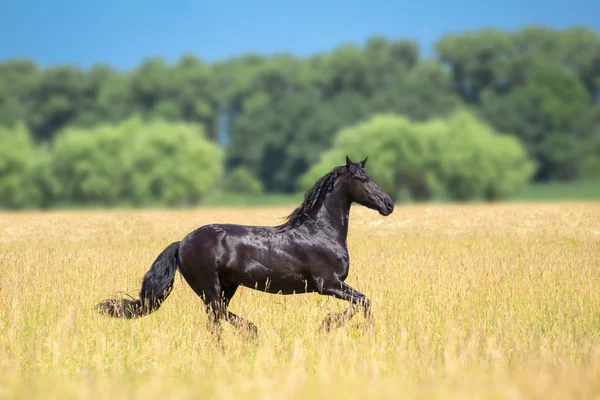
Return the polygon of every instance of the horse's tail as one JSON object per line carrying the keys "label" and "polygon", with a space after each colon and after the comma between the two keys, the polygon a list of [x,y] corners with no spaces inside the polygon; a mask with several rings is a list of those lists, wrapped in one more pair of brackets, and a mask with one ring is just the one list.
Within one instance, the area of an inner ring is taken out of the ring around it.
{"label": "horse's tail", "polygon": [[109,299],[97,304],[96,308],[102,314],[117,318],[122,318],[131,319],[145,316],[159,309],[161,305],[168,296],[172,290],[176,271],[179,263],[178,257],[178,253],[180,242],[178,241],[171,244],[164,249],[151,266],[150,270],[146,272],[143,281],[139,299]]}

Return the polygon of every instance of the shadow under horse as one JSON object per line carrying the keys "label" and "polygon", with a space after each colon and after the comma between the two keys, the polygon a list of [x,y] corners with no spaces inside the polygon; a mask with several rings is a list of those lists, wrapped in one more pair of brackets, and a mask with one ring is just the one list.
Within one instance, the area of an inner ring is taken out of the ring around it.
{"label": "shadow under horse", "polygon": [[387,216],[393,212],[394,204],[390,196],[378,185],[364,168],[367,160],[356,163],[346,157],[346,164],[335,168],[316,182],[306,194],[303,203],[290,214],[284,224],[277,226],[248,226],[232,224],[210,224],[197,228],[182,239],[167,246],[160,254],[144,277],[139,299],[108,299],[96,305],[99,312],[117,318],[135,318],[145,316],[159,309],[172,290],[177,268],[197,295],[204,301],[208,315],[209,329],[220,337],[221,329],[220,320],[224,319],[239,329],[246,331],[256,337],[257,329],[255,325],[228,310],[229,303],[240,285],[273,294],[316,293],[348,301],[352,304],[345,312],[329,314],[320,327],[327,332],[344,324],[359,310],[363,310],[366,318],[371,319],[371,305],[367,297],[344,282],[349,272],[349,257],[347,239],[350,207],[353,201]]}

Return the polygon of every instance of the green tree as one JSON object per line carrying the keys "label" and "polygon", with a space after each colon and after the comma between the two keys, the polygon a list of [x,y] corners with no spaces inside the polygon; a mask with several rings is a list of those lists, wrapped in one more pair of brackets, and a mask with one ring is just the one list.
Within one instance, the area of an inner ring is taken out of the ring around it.
{"label": "green tree", "polygon": [[44,147],[39,147],[35,145],[24,123],[15,123],[14,128],[0,127],[0,207],[7,208],[15,208],[32,207],[45,204],[45,200],[56,193],[58,183],[49,175],[47,165],[47,154]]}
{"label": "green tree", "polygon": [[[145,60],[135,71],[132,75],[131,82],[131,88],[133,100],[137,106],[137,110],[144,115],[148,115],[157,109],[160,103],[174,96],[175,90],[172,79],[172,74],[164,59],[153,57]],[[171,118],[179,116],[175,114],[173,115],[161,115],[161,117],[167,117]]]}
{"label": "green tree", "polygon": [[306,119],[314,115],[318,106],[316,95],[312,89],[310,71],[306,64],[287,56],[275,57],[268,62],[258,58],[247,58],[243,60],[246,72],[240,71],[235,80],[229,79],[229,86],[234,84],[238,87],[230,92],[230,97],[227,101],[235,114],[232,119],[230,135],[231,140],[227,147],[227,164],[230,168],[245,167],[261,180],[266,190],[271,191],[277,190],[288,191],[293,187],[293,178],[306,167],[302,156],[294,157],[287,153],[294,152],[292,141],[297,137],[304,136],[303,128]]}
{"label": "green tree", "polygon": [[459,200],[480,199],[495,199],[509,196],[527,182],[532,172],[533,166],[521,144],[512,137],[499,134],[468,112],[459,110],[448,119],[437,119],[424,122],[414,122],[405,117],[393,115],[376,115],[367,121],[342,129],[336,137],[333,147],[322,154],[321,160],[299,179],[300,188],[305,190],[317,179],[344,159],[345,155],[358,159],[369,156],[369,170],[382,187],[396,200],[408,197],[417,200],[425,200],[438,197],[448,197]]}
{"label": "green tree", "polygon": [[25,172],[25,178],[28,184],[31,189],[28,193],[28,199],[27,204],[32,207],[47,209],[53,206],[58,200],[63,189],[63,183],[54,172],[52,164],[53,160],[53,155],[47,143],[43,143],[35,147],[35,153],[31,160],[29,167]]}
{"label": "green tree", "polygon": [[57,200],[63,203],[83,204],[87,203],[111,205],[116,204],[123,189],[126,155],[123,151],[124,138],[119,130],[109,125],[103,125],[92,129],[78,128],[69,128],[56,135],[52,144],[52,173],[64,184]]}
{"label": "green tree", "polygon": [[172,99],[173,103],[180,109],[178,113],[180,120],[193,124],[199,124],[205,127],[206,133],[209,139],[217,139],[217,127],[216,123],[218,114],[218,106],[216,78],[213,70],[206,64],[190,54],[185,54],[173,67],[172,79],[175,90],[175,94]]}
{"label": "green tree", "polygon": [[171,123],[163,121],[143,123],[135,118],[119,125],[120,137],[124,138],[123,151],[126,158],[124,162],[126,169],[123,188],[123,197],[136,205],[151,204],[161,204],[171,206],[196,205],[216,188],[223,175],[223,153],[221,148],[207,139],[204,129],[198,125],[194,126],[183,123]]}
{"label": "green tree", "polygon": [[227,150],[229,163],[232,167],[245,166],[261,179],[267,191],[278,191],[293,192],[295,181],[318,156],[321,151],[330,145],[336,130],[347,124],[353,123],[369,115],[368,105],[361,96],[353,92],[344,92],[327,102],[319,104],[310,92],[300,92],[290,93],[276,101],[266,93],[258,92],[243,104],[244,112],[237,116],[233,125],[232,138]]}
{"label": "green tree", "polygon": [[413,120],[424,121],[436,117],[444,116],[460,106],[460,98],[456,93],[451,74],[440,65],[432,61],[424,61],[416,65],[411,71],[397,73],[388,84],[381,88],[374,96],[371,106],[372,112],[402,114]]}
{"label": "green tree", "polygon": [[263,192],[262,184],[246,167],[239,167],[228,172],[223,187],[224,190],[230,193],[255,194],[259,194]]}
{"label": "green tree", "polygon": [[582,178],[591,178],[596,180],[600,178],[600,103],[596,103],[591,113],[592,115],[592,121],[591,138],[589,144],[586,148],[585,155],[581,165]]}
{"label": "green tree", "polygon": [[34,86],[29,94],[30,104],[28,108],[27,123],[32,133],[37,140],[49,140],[59,130],[76,120],[85,105],[86,75],[78,68],[67,66],[53,67],[43,70],[39,80],[39,84]]}
{"label": "green tree", "polygon": [[428,171],[428,166],[435,160],[432,145],[435,141],[432,136],[440,135],[439,129],[444,127],[429,123],[425,126],[413,123],[406,117],[389,114],[387,115],[376,115],[366,121],[341,129],[336,136],[332,147],[321,155],[319,162],[311,167],[307,173],[302,176],[299,182],[301,190],[307,190],[317,179],[339,163],[347,155],[352,159],[363,159],[369,156],[369,168],[374,178],[384,190],[391,194],[394,199],[399,199],[405,192],[416,198],[427,198],[431,195],[427,181],[432,178]]}
{"label": "green tree", "polygon": [[446,122],[445,134],[435,142],[437,156],[434,165],[436,185],[447,196],[453,199],[462,200],[476,199],[483,200],[495,200],[508,197],[522,188],[529,180],[534,172],[535,164],[528,156],[527,151],[520,141],[513,136],[495,131],[489,124],[484,122],[471,113],[464,110],[460,110],[452,115]]}
{"label": "green tree", "polygon": [[591,29],[580,27],[574,27],[563,32],[561,36],[561,61],[563,61],[566,67],[575,72],[593,97],[600,100],[600,35],[595,31]]}
{"label": "green tree", "polygon": [[506,78],[516,51],[513,40],[507,33],[496,29],[484,29],[479,31],[446,35],[436,43],[436,51],[441,62],[449,66],[453,74],[457,92],[468,102],[477,102],[481,91],[485,89],[502,83]]}
{"label": "green tree", "polygon": [[20,59],[14,59],[0,63],[0,126],[14,127],[17,124],[26,120],[31,102],[31,95],[34,89],[39,83],[40,73],[36,65],[32,61]]}
{"label": "green tree", "polygon": [[131,90],[131,78],[129,73],[122,73],[114,70],[104,65],[97,64],[92,67],[86,75],[85,84],[83,88],[83,94],[79,104],[80,111],[77,114],[70,125],[81,127],[91,127],[98,125],[122,121],[135,113],[136,107]]}
{"label": "green tree", "polygon": [[363,45],[343,44],[331,51],[301,58],[283,54],[271,56],[252,53],[209,64],[188,53],[172,64],[159,57],[148,58],[132,71],[118,71],[97,63],[89,71],[66,65],[40,69],[32,62],[20,59],[0,62],[0,125],[11,127],[24,120],[36,143],[47,142],[64,129],[88,129],[109,124],[118,124],[138,114],[146,123],[154,120],[203,125],[208,139],[226,142],[226,170],[244,167],[260,180],[266,191],[294,191],[294,183],[333,141],[335,134],[342,128],[359,123],[376,114],[400,114],[415,122],[446,117],[465,104],[477,112],[497,129],[515,135],[526,144],[529,152],[539,162],[535,180],[575,179],[588,174],[594,168],[593,107],[600,97],[600,36],[593,30],[581,27],[558,29],[532,25],[513,32],[489,29],[445,35],[436,44],[436,59],[423,60],[416,42],[407,39],[392,40],[373,35]]}
{"label": "green tree", "polygon": [[493,91],[486,91],[482,97],[481,113],[497,130],[514,133],[527,147],[529,154],[537,160],[539,164],[536,176],[536,180],[561,179],[573,179],[579,175],[579,163],[588,146],[592,130],[590,96],[581,82],[577,77],[568,73],[561,65],[538,65],[525,86],[518,87],[505,94],[499,94]]}
{"label": "green tree", "polygon": [[138,205],[150,204],[177,205],[196,204],[215,188],[222,175],[222,150],[215,144],[207,140],[201,127],[181,123],[177,124],[161,121],[145,122],[140,118],[134,117],[115,125],[102,125],[91,129],[71,128],[57,135],[52,148],[52,172],[64,184],[58,200],[70,203],[87,203],[113,205],[123,201]]}

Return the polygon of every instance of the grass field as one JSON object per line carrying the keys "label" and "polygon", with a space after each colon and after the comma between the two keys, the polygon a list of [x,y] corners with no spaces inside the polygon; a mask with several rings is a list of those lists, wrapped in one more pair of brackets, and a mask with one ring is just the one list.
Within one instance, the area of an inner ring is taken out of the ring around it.
{"label": "grass field", "polygon": [[158,312],[140,320],[114,320],[96,314],[93,305],[119,291],[137,294],[144,273],[161,250],[196,227],[213,221],[276,225],[293,207],[261,208],[218,208],[182,211],[132,210],[0,214],[0,398],[207,399],[401,398],[598,398],[600,394],[600,203],[531,203],[495,205],[425,205],[398,207],[388,219],[359,206],[352,209],[349,239],[351,270],[347,282],[371,298],[376,322],[373,331],[366,329],[360,313],[344,327],[326,336],[315,333],[327,312],[343,310],[348,305],[338,300],[313,295],[275,296],[240,288],[230,306],[232,311],[255,322],[259,329],[260,341],[254,345],[224,323],[224,354],[214,345],[207,330],[203,305],[178,274],[173,293]]}

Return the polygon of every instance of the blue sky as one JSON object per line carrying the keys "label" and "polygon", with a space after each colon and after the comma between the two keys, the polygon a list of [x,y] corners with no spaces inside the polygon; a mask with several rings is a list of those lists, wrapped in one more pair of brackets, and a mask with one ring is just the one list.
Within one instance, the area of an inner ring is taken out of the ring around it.
{"label": "blue sky", "polygon": [[467,1],[463,0],[444,1],[416,0],[411,2],[379,0],[360,1],[342,0],[267,1],[263,0],[219,1],[165,0],[104,0],[96,1],[74,0],[2,0],[0,7],[0,60],[16,57],[32,58],[43,66],[69,63],[87,68],[97,61],[118,68],[133,68],[148,56],[162,56],[171,63],[188,51],[209,62],[252,51],[264,53],[285,52],[303,56],[331,49],[343,43],[362,44],[367,37],[376,34],[392,38],[408,37],[416,40],[427,51],[437,39],[446,33],[490,27],[513,30],[527,24],[540,24],[560,28],[581,24],[600,32],[600,0],[556,0],[551,7],[548,0]]}

